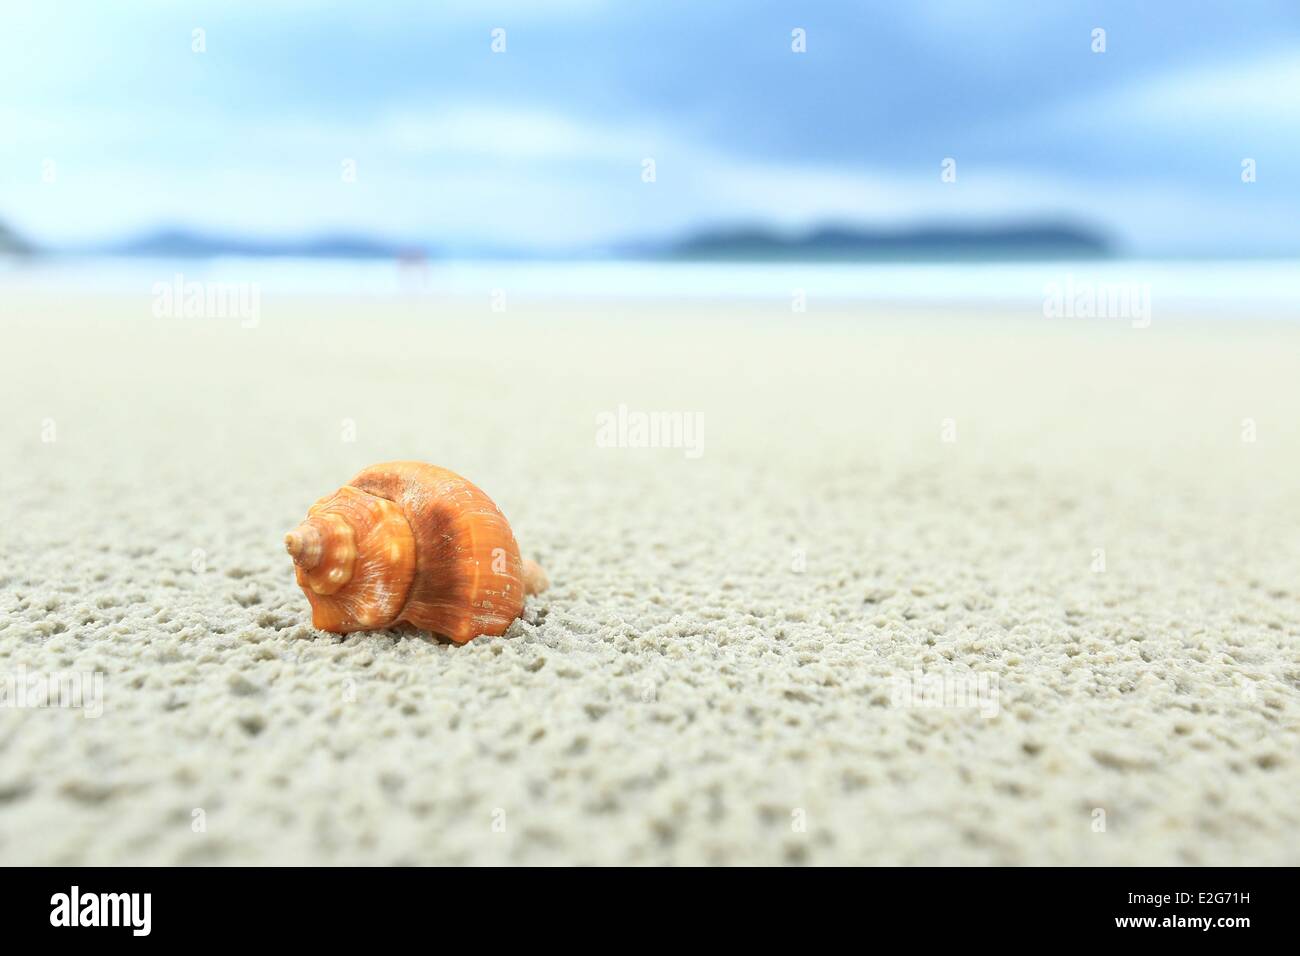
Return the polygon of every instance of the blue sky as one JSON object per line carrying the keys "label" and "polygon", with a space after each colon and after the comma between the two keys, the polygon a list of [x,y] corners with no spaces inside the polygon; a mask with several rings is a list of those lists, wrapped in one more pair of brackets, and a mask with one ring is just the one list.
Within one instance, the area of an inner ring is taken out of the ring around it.
{"label": "blue sky", "polygon": [[[672,235],[707,226],[758,222],[795,230],[827,222],[870,225],[1064,218],[1101,228],[1135,254],[1300,253],[1300,5],[1293,0],[1113,2],[935,0],[931,2],[710,0],[369,3],[328,6],[305,2],[121,3],[10,0],[0,41],[5,81],[0,97],[0,217],[41,242],[99,241],[171,225],[276,238],[345,231],[452,247],[481,244],[551,248]],[[807,53],[790,50],[794,28],[806,30]],[[1106,53],[1091,52],[1093,29],[1106,29]],[[1255,159],[1257,182],[1241,182],[1241,162]],[[955,158],[957,181],[941,182],[941,163]],[[491,52],[494,28],[505,28],[506,51]],[[206,53],[192,52],[193,29],[205,30]],[[646,158],[655,161],[655,182],[642,182]],[[355,181],[344,181],[344,160],[355,162]]]}

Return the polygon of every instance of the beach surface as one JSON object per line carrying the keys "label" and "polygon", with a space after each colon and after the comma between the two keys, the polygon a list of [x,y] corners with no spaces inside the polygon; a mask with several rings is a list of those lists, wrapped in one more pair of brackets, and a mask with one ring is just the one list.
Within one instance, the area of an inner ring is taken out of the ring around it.
{"label": "beach surface", "polygon": [[[1291,317],[1154,315],[1150,325],[1000,311],[786,303],[511,300],[502,312],[484,298],[264,296],[254,328],[236,318],[157,318],[148,295],[65,295],[27,290],[0,305],[0,677],[0,862],[45,864],[438,863],[1300,864],[1300,324]],[[504,635],[459,646],[387,631],[342,637],[315,631],[281,540],[312,504],[366,465],[400,457],[426,460],[463,473],[493,497],[553,584]],[[86,675],[80,707],[16,705],[17,682]],[[675,414],[665,447],[638,447],[637,415]]]}

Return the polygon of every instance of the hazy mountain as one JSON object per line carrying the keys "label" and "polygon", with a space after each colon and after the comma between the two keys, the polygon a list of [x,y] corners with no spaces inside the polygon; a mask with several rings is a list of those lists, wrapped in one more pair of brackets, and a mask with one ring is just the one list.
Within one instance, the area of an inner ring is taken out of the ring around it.
{"label": "hazy mountain", "polygon": [[[1104,236],[1079,227],[1050,222],[986,227],[935,226],[893,230],[827,226],[802,234],[783,233],[764,226],[736,227],[692,234],[682,238],[632,241],[612,246],[569,248],[563,252],[476,246],[438,248],[436,256],[484,259],[638,259],[704,261],[890,261],[1017,260],[1106,257],[1114,252]],[[255,239],[172,228],[86,251],[116,255],[168,258],[203,258],[221,256],[377,259],[425,258],[434,255],[431,247],[344,234],[296,239]]]}
{"label": "hazy mountain", "polygon": [[110,246],[102,251],[118,255],[134,255],[167,258],[198,258],[222,256],[381,259],[424,254],[424,250],[397,243],[350,235],[312,237],[299,240],[264,240],[207,234],[182,230],[164,230]]}
{"label": "hazy mountain", "polygon": [[796,260],[810,261],[1010,259],[1095,258],[1113,254],[1109,241],[1100,235],[1077,227],[1051,224],[1026,224],[986,228],[950,227],[942,226],[895,230],[872,230],[843,227],[827,227],[800,235],[786,235],[760,227],[716,231],[692,236],[672,246],[666,253],[676,259],[745,261]]}
{"label": "hazy mountain", "polygon": [[0,222],[0,255],[30,255],[36,251],[32,245],[20,237],[2,222]]}

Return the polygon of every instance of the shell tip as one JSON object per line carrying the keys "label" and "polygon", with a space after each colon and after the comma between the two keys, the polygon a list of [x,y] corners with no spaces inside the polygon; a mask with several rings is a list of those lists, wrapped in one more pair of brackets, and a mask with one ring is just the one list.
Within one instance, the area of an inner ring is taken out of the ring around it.
{"label": "shell tip", "polygon": [[309,523],[304,522],[292,531],[286,534],[284,539],[285,547],[295,564],[304,570],[309,571],[317,565],[321,558],[322,544],[319,532]]}

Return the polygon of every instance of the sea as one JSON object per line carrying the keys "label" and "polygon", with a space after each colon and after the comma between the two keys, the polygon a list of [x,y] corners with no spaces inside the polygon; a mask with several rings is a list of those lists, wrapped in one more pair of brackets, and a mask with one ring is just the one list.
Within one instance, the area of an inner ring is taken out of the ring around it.
{"label": "sea", "polygon": [[1075,261],[901,263],[785,262],[545,261],[525,260],[355,260],[222,257],[206,259],[160,259],[67,256],[0,261],[0,293],[24,291],[155,295],[160,287],[191,283],[251,285],[261,294],[391,297],[422,295],[464,298],[649,299],[742,299],[792,303],[795,310],[820,302],[863,302],[1032,307],[1037,302],[1046,310],[1084,308],[1084,301],[1146,300],[1164,309],[1195,310],[1224,315],[1252,312],[1293,316],[1300,311],[1300,259],[1191,260],[1114,259]]}

